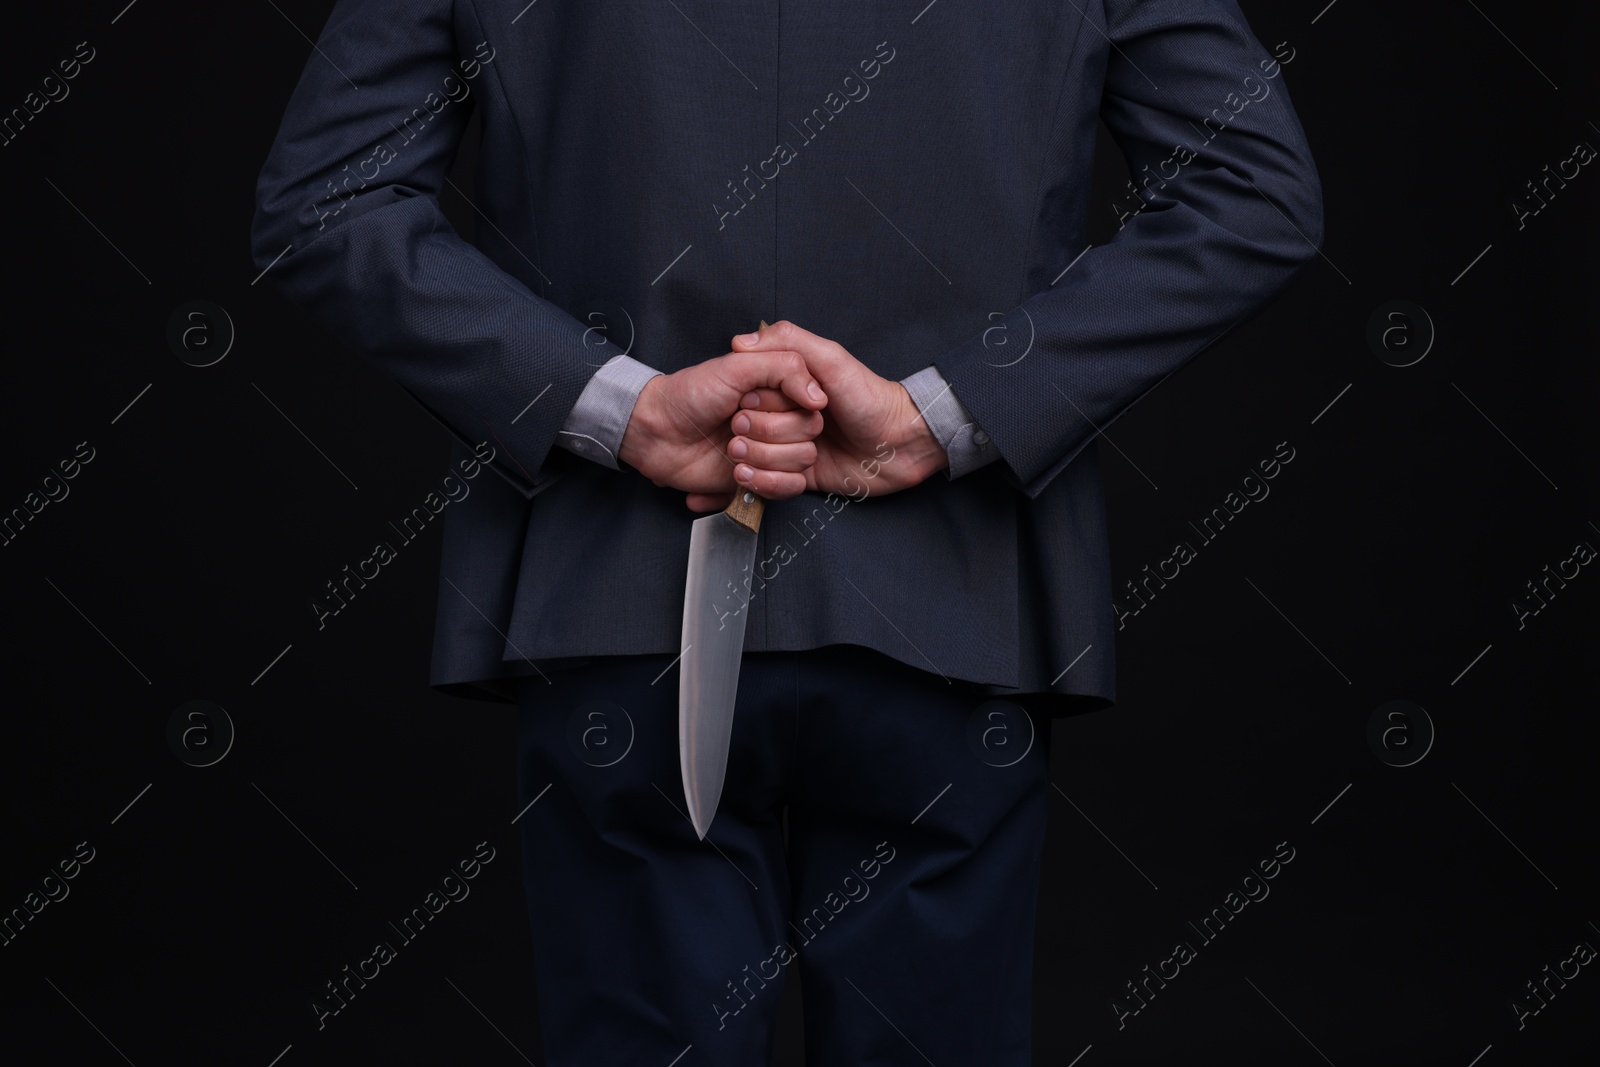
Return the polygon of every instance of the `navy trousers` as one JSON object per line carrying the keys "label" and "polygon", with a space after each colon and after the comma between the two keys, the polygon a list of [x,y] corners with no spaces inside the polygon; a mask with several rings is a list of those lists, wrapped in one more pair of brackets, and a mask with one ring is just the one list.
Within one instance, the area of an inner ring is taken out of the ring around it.
{"label": "navy trousers", "polygon": [[520,682],[519,822],[546,1063],[551,1067],[763,1067],[770,1063],[782,982],[802,981],[807,1063],[816,1067],[1029,1067],[1032,944],[1047,796],[1049,719],[860,647],[833,646],[804,653],[749,653],[743,660],[725,788],[706,840],[699,840],[687,815],[678,758],[677,673],[671,656],[608,657]]}

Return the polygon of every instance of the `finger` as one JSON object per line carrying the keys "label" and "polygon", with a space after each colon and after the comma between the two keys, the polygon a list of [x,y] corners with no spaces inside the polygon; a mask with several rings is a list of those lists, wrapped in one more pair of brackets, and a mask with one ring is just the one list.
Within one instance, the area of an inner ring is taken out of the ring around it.
{"label": "finger", "polygon": [[780,320],[779,322],[763,326],[755,331],[734,337],[734,351],[766,351],[793,350],[805,355],[805,348],[824,339],[788,320]]}
{"label": "finger", "polygon": [[779,389],[759,388],[746,393],[740,402],[744,408],[771,411],[796,410],[799,406]]}
{"label": "finger", "polygon": [[805,474],[762,470],[742,462],[735,466],[735,479],[740,485],[750,489],[767,500],[781,500],[800,495],[806,488]]}
{"label": "finger", "polygon": [[[754,334],[741,335],[734,338],[734,350],[746,352],[795,352],[801,357],[809,372],[826,392],[831,383],[843,381],[856,372],[859,362],[838,343],[819,336],[787,320],[761,328]],[[790,396],[795,395],[790,390],[784,389]]]}
{"label": "finger", "polygon": [[754,394],[772,394],[774,406],[778,397],[788,402],[788,406],[819,410],[826,405],[826,394],[797,352],[772,350],[759,352],[730,352],[722,358],[724,383],[738,389],[742,400]]}
{"label": "finger", "polygon": [[720,494],[688,493],[686,497],[686,504],[692,510],[698,512],[712,512],[726,509],[732,503],[733,494]]}
{"label": "finger", "polygon": [[783,472],[803,472],[815,463],[817,456],[817,447],[812,441],[784,444],[771,444],[735,436],[729,443],[728,454],[736,462],[741,461],[760,470]]}
{"label": "finger", "polygon": [[824,416],[819,412],[794,411],[786,412],[770,412],[742,410],[733,415],[730,425],[733,434],[754,440],[774,444],[796,443],[813,440],[824,428]]}
{"label": "finger", "polygon": [[811,410],[820,410],[828,403],[825,390],[808,367],[806,360],[797,351],[772,349],[761,351],[737,351],[728,353],[729,367],[740,387],[741,395],[763,387],[779,389],[801,407]]}

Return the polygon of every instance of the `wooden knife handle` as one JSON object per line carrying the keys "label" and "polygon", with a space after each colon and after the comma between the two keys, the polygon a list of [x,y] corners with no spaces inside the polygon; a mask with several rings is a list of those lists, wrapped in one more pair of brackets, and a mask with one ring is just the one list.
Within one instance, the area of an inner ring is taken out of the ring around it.
{"label": "wooden knife handle", "polygon": [[[754,532],[758,532],[763,514],[765,500],[749,489],[737,489],[733,503],[725,510],[725,514],[734,521]],[[762,319],[759,328],[766,328],[768,324]]]}
{"label": "wooden knife handle", "polygon": [[748,489],[737,489],[733,503],[725,510],[725,514],[734,521],[754,532],[758,532],[764,510],[764,499]]}

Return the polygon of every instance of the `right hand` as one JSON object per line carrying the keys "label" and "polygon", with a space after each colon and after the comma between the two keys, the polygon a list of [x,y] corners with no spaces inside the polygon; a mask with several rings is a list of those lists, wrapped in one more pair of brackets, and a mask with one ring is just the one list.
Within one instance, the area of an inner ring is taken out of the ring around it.
{"label": "right hand", "polygon": [[[675,372],[651,378],[639,394],[618,453],[619,460],[646,475],[654,484],[686,492],[690,508],[703,511],[708,500],[728,500],[736,490],[749,488],[770,501],[795,497],[806,490],[806,472],[818,455],[813,439],[822,431],[826,394],[796,353],[733,352]],[[748,442],[743,460],[731,460],[726,452],[733,435],[731,421],[740,410],[742,397],[756,389],[777,390],[793,404],[792,410],[763,413],[759,428],[742,435]]]}

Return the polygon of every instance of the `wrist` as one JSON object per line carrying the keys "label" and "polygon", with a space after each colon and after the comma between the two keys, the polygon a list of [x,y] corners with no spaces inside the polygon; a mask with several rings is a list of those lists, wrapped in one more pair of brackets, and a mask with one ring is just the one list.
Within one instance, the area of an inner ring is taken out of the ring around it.
{"label": "wrist", "polygon": [[638,394],[618,448],[617,457],[620,462],[649,476],[649,457],[653,450],[652,443],[659,440],[661,435],[659,393],[665,375],[657,375],[646,382]]}
{"label": "wrist", "polygon": [[893,442],[896,458],[903,461],[909,486],[921,483],[949,466],[948,455],[944,446],[936,437],[908,390],[897,382],[901,396],[904,415],[897,421],[902,430],[899,441]]}

